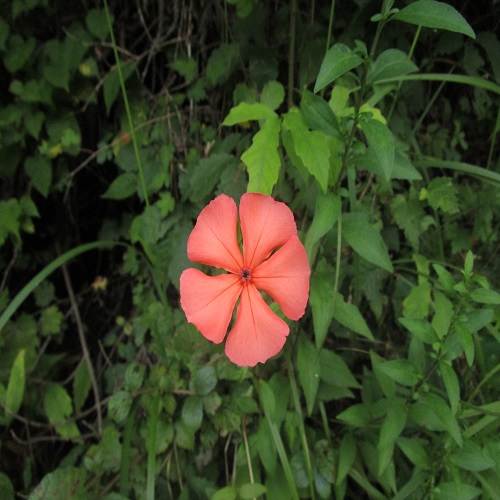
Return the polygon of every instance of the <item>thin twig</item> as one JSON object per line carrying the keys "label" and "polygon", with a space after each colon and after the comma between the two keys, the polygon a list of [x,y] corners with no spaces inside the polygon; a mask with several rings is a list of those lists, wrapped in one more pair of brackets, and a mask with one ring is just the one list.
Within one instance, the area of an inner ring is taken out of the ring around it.
{"label": "thin twig", "polygon": [[73,314],[79,336],[79,338],[84,358],[87,364],[89,374],[93,390],[97,415],[98,435],[102,436],[102,414],[99,394],[97,382],[94,370],[86,341],[82,323],[78,307],[67,268],[65,264],[62,264],[61,268],[63,273],[65,283],[70,301]]}

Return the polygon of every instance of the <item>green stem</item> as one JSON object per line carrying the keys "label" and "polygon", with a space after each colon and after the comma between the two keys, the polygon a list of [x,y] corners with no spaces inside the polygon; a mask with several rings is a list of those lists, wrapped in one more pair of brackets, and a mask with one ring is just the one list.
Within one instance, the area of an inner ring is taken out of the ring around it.
{"label": "green stem", "polygon": [[296,27],[296,22],[297,0],[291,0],[290,25],[290,39],[289,43],[288,66],[288,94],[287,98],[288,108],[291,108],[293,105],[294,81],[295,61],[295,49]]}
{"label": "green stem", "polygon": [[134,151],[138,166],[140,180],[146,206],[149,213],[149,202],[143,169],[137,139],[135,133],[135,129],[124,80],[116,42],[111,22],[111,18],[108,7],[107,0],[104,0],[104,4],[107,21],[117,67],[120,84],[128,121],[133,144]]}
{"label": "green stem", "polygon": [[331,0],[331,6],[329,20],[328,32],[327,37],[326,48],[325,53],[329,51],[332,35],[333,26],[334,14],[335,4],[335,0]]}
{"label": "green stem", "polygon": [[296,413],[297,413],[299,424],[299,432],[301,437],[307,475],[308,475],[310,493],[313,500],[315,500],[315,489],[312,471],[312,467],[305,429],[303,417],[297,385],[293,365],[288,354],[287,357],[287,362],[293,399]]}
{"label": "green stem", "polygon": [[153,399],[149,424],[149,429],[147,445],[147,451],[148,455],[147,462],[147,473],[146,496],[147,500],[155,500],[156,459],[157,431],[157,425],[158,419],[160,398],[159,394],[156,394]]}

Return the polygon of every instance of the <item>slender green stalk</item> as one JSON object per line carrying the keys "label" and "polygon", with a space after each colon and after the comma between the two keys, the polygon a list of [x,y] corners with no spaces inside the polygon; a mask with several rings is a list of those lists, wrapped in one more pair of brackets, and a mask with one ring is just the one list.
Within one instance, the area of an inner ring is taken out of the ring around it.
{"label": "slender green stalk", "polygon": [[156,461],[157,428],[159,412],[159,404],[160,400],[159,393],[153,397],[152,408],[149,421],[149,429],[147,445],[147,452],[148,456],[147,461],[147,483],[146,496],[147,500],[154,500],[155,498]]}
{"label": "slender green stalk", "polygon": [[141,159],[137,140],[135,132],[135,127],[129,103],[118,52],[111,21],[111,18],[108,7],[107,0],[104,0],[104,4],[107,22],[112,44],[117,67],[120,84],[128,121],[133,144],[134,152],[136,157],[143,194],[148,213],[150,207]]}
{"label": "slender green stalk", "polygon": [[288,68],[288,93],[287,100],[288,106],[290,109],[293,105],[294,82],[295,62],[295,49],[296,27],[296,22],[297,0],[291,0],[290,25],[290,39],[289,43]]}
{"label": "slender green stalk", "polygon": [[497,117],[494,129],[492,135],[490,145],[487,162],[486,169],[490,170],[492,160],[497,136],[500,129],[500,107],[499,105],[497,113]]}
{"label": "slender green stalk", "polygon": [[130,469],[130,460],[131,444],[135,421],[135,417],[139,404],[139,398],[136,398],[133,402],[128,414],[123,436],[123,439],[120,468],[120,479],[119,483],[120,487],[120,493],[124,498],[129,496],[130,483],[129,479]]}
{"label": "slender green stalk", "polygon": [[334,16],[335,4],[335,0],[331,0],[331,6],[330,11],[329,22],[327,38],[325,53],[329,51],[332,36],[333,26]]}
{"label": "slender green stalk", "polygon": [[129,246],[127,244],[111,241],[97,241],[79,246],[66,252],[55,259],[31,279],[18,293],[12,300],[0,316],[0,331],[3,329],[9,320],[28,296],[51,274],[63,264],[76,256],[91,250],[102,248],[107,248],[119,245],[124,246]]}
{"label": "slender green stalk", "polygon": [[290,382],[295,409],[298,417],[299,427],[299,432],[301,437],[302,445],[306,468],[306,471],[308,476],[310,493],[313,500],[315,500],[315,488],[314,484],[310,454],[305,431],[304,420],[302,411],[293,365],[289,356],[287,354],[287,362]]}
{"label": "slender green stalk", "polygon": [[[391,106],[390,110],[387,117],[387,120],[389,123],[393,113],[397,102],[399,97],[400,92],[402,85],[402,81],[400,81],[396,89]],[[414,51],[421,32],[422,26],[419,25],[416,32],[414,37],[407,57],[411,60],[413,56]]]}

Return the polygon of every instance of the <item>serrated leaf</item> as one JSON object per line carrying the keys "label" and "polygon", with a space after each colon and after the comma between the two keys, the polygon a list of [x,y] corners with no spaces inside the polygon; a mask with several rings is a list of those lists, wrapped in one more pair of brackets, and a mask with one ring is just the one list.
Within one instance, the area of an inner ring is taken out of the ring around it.
{"label": "serrated leaf", "polygon": [[214,86],[227,80],[232,73],[238,58],[238,45],[235,43],[229,44],[223,43],[211,53],[206,66],[206,77],[211,86]]}
{"label": "serrated leaf", "polygon": [[245,151],[241,157],[242,162],[247,166],[249,177],[247,192],[255,192],[270,195],[274,186],[278,180],[278,174],[281,162],[277,149],[279,144],[279,134],[281,126],[279,118],[275,115],[271,118],[268,118],[263,124],[261,129],[254,137],[251,146]]}
{"label": "serrated leaf", "polygon": [[129,413],[133,400],[131,395],[129,391],[122,390],[117,392],[113,393],[108,404],[108,411],[109,415],[115,422],[119,423],[123,423],[127,417]]}
{"label": "serrated leaf", "polygon": [[334,81],[340,76],[362,64],[363,60],[358,55],[354,53],[345,44],[337,43],[331,47],[325,56],[321,65],[317,79],[315,84],[314,91],[316,93]]}
{"label": "serrated leaf", "polygon": [[345,302],[343,297],[341,294],[337,293],[334,303],[333,310],[333,316],[340,324],[356,333],[357,333],[368,339],[373,340],[373,336],[367,324],[356,305]]}
{"label": "serrated leaf", "polygon": [[368,84],[372,84],[380,80],[388,78],[393,78],[418,71],[418,67],[409,59],[407,54],[400,50],[396,49],[388,49],[381,53],[373,63],[368,74],[367,81]]}
{"label": "serrated leaf", "polygon": [[232,108],[221,125],[230,126],[256,120],[263,120],[277,117],[276,113],[266,105],[261,103],[252,103],[242,102]]}
{"label": "serrated leaf", "polygon": [[136,193],[137,189],[137,175],[132,172],[125,172],[114,179],[106,191],[100,196],[105,199],[121,200],[129,197]]}
{"label": "serrated leaf", "polygon": [[385,124],[378,120],[374,119],[361,122],[360,125],[367,139],[369,146],[367,154],[373,153],[369,158],[376,163],[375,168],[383,173],[385,180],[388,181],[392,178],[392,174],[394,169],[395,151],[395,140],[393,134]]}
{"label": "serrated leaf", "polygon": [[45,500],[50,498],[55,499],[81,499],[88,498],[89,494],[85,489],[85,485],[87,474],[85,468],[81,467],[77,468],[73,467],[61,467],[46,475],[38,485],[33,490],[29,497],[30,500]]}
{"label": "serrated leaf", "polygon": [[283,125],[291,134],[293,141],[293,147],[296,154],[300,159],[307,170],[317,181],[323,191],[327,191],[330,166],[330,150],[327,143],[329,137],[322,132],[318,131],[309,131],[302,117],[301,113],[297,110],[292,110],[286,114],[283,121]]}
{"label": "serrated leaf", "polygon": [[435,29],[441,29],[464,34],[475,39],[475,34],[472,28],[456,9],[450,5],[446,3],[430,0],[419,0],[405,7],[393,15],[392,19],[406,22],[412,24]]}
{"label": "serrated leaf", "polygon": [[67,439],[78,437],[80,433],[74,421],[69,419],[73,412],[72,405],[72,401],[66,390],[60,385],[51,385],[45,390],[43,399],[45,411],[50,422],[55,428],[58,434]]}
{"label": "serrated leaf", "polygon": [[9,423],[13,419],[12,414],[16,414],[20,409],[24,397],[25,383],[25,350],[21,349],[17,354],[11,369],[8,383],[5,395],[5,406],[9,409],[6,412],[6,423]]}
{"label": "serrated leaf", "polygon": [[40,320],[41,330],[42,335],[46,336],[51,335],[55,335],[61,333],[61,327],[64,315],[62,313],[56,305],[52,305],[47,307],[43,309]]}
{"label": "serrated leaf", "polygon": [[[92,9],[88,11],[86,18],[86,25],[90,33],[100,40],[105,40],[109,35],[109,31],[106,14],[105,10]],[[113,19],[111,19],[111,24],[113,23]]]}
{"label": "serrated leaf", "polygon": [[369,223],[367,215],[363,213],[356,212],[342,215],[342,235],[350,246],[362,257],[369,262],[382,268],[389,272],[393,273],[393,267],[384,241],[377,230]]}
{"label": "serrated leaf", "polygon": [[14,73],[22,68],[29,60],[36,46],[36,42],[34,38],[30,37],[29,39],[25,40],[18,35],[12,35],[7,42],[7,50],[3,58],[3,60],[5,67],[10,73]]}
{"label": "serrated leaf", "polygon": [[452,178],[448,177],[438,177],[433,179],[432,179],[427,188],[427,199],[430,206],[435,209],[439,209],[448,214],[454,214],[459,212],[458,195],[456,187],[453,185]]}
{"label": "serrated leaf", "polygon": [[217,382],[217,375],[215,370],[213,366],[209,365],[204,367],[197,371],[193,378],[192,387],[196,394],[204,396],[208,394],[215,389]]}

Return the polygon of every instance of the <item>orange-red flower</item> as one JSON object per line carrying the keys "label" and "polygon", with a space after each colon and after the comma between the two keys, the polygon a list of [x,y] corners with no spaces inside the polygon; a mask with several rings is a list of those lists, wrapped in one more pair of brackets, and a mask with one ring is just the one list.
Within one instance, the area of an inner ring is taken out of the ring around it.
{"label": "orange-red flower", "polygon": [[289,333],[289,326],[269,308],[258,290],[264,291],[274,299],[288,318],[296,320],[303,316],[309,295],[309,278],[310,270],[305,250],[298,237],[293,214],[285,204],[276,201],[271,197],[248,192],[241,197],[239,210],[243,247],[243,253],[238,244],[238,211],[233,199],[223,194],[219,196],[203,209],[188,240],[187,249],[188,257],[191,261],[227,270],[227,274],[208,276],[195,268],[185,269],[180,278],[181,305],[189,322],[195,325],[205,337],[215,343],[221,343],[226,335],[237,300],[240,299],[234,325],[227,338],[225,352],[232,362],[241,366],[253,366],[258,362],[263,363],[281,350]]}

